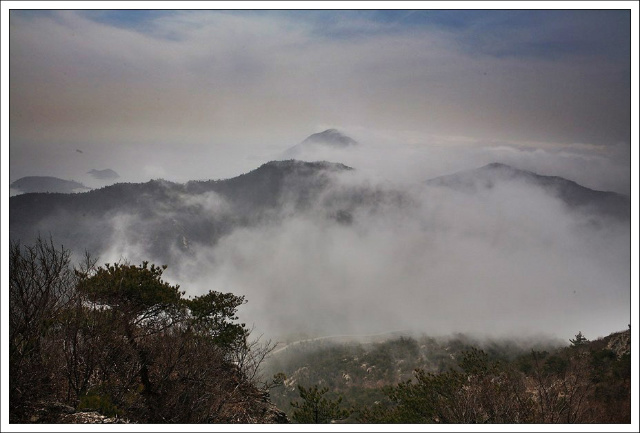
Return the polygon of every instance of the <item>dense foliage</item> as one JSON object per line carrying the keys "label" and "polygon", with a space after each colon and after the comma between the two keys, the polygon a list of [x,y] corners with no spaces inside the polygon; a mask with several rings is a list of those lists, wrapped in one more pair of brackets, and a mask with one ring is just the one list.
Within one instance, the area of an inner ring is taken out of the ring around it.
{"label": "dense foliage", "polygon": [[350,416],[352,411],[341,407],[342,397],[340,396],[334,399],[325,396],[329,390],[327,387],[321,389],[316,385],[307,389],[301,386],[298,386],[301,401],[294,401],[290,403],[294,409],[292,420],[298,423],[305,423],[322,424],[345,420]]}
{"label": "dense foliage", "polygon": [[72,267],[68,250],[56,248],[52,241],[38,240],[33,247],[12,243],[10,251],[10,422],[30,422],[39,408],[51,402],[57,402],[77,409],[96,410],[106,415],[117,416],[136,422],[244,422],[264,420],[264,409],[253,402],[265,400],[266,394],[254,385],[257,367],[271,347],[248,341],[250,332],[237,321],[236,309],[245,302],[244,297],[212,291],[194,298],[184,298],[185,292],[161,279],[164,268],[144,263],[139,266],[121,263],[98,266],[88,257],[80,267]]}

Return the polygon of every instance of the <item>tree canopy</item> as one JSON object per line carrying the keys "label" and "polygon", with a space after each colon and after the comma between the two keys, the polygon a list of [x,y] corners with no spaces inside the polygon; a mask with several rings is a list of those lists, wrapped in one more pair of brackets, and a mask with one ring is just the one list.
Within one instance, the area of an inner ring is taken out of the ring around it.
{"label": "tree canopy", "polygon": [[298,386],[299,394],[302,401],[298,402],[296,401],[290,403],[295,410],[293,414],[293,421],[300,423],[304,423],[325,424],[346,419],[351,415],[352,410],[341,408],[342,397],[338,397],[333,399],[325,396],[329,390],[327,387],[319,388],[317,384],[308,388],[302,386]]}
{"label": "tree canopy", "polygon": [[52,241],[38,240],[33,247],[13,243],[10,250],[10,345],[11,393],[10,416],[12,422],[24,422],[44,399],[58,401],[75,408],[92,408],[140,422],[235,422],[261,416],[255,402],[263,400],[255,381],[259,365],[272,347],[248,341],[250,333],[242,323],[238,323],[237,309],[246,302],[243,296],[213,291],[194,297],[185,297],[185,291],[163,280],[162,275],[166,267],[143,262],[139,265],[121,263],[98,265],[88,256],[83,266],[71,266],[70,251],[56,248]]}

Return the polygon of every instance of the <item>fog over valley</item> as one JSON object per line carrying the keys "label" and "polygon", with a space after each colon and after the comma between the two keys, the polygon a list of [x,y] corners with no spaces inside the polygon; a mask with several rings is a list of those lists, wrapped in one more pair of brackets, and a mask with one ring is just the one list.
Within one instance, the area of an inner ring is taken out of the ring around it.
{"label": "fog over valley", "polygon": [[178,284],[192,296],[215,290],[247,296],[239,316],[259,333],[277,340],[301,336],[383,333],[393,331],[420,332],[437,335],[459,332],[494,336],[541,335],[565,338],[579,331],[596,338],[629,324],[630,272],[629,230],[630,204],[628,196],[591,190],[562,178],[536,175],[504,164],[493,164],[429,179],[417,172],[400,175],[393,182],[390,171],[383,177],[339,162],[271,161],[237,178],[179,183],[157,180],[136,184],[123,183],[75,195],[25,195],[12,198],[11,236],[25,238],[39,230],[80,255],[87,248],[101,263],[123,261],[167,264],[166,280]]}

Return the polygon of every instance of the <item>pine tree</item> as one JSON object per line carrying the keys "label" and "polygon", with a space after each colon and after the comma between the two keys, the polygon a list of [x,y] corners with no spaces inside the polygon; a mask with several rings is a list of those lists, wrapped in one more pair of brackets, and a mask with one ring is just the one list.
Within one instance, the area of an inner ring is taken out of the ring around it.
{"label": "pine tree", "polygon": [[572,347],[575,347],[583,345],[589,342],[589,340],[585,337],[584,336],[580,330],[575,336],[575,339],[571,339],[569,340],[571,343]]}
{"label": "pine tree", "polygon": [[323,396],[329,391],[326,387],[319,389],[317,384],[308,389],[298,385],[300,397],[304,400],[301,402],[291,402],[292,407],[296,408],[292,417],[295,422],[302,423],[310,423],[321,424],[347,419],[351,414],[353,410],[340,408],[342,397],[339,397],[335,400],[329,399]]}

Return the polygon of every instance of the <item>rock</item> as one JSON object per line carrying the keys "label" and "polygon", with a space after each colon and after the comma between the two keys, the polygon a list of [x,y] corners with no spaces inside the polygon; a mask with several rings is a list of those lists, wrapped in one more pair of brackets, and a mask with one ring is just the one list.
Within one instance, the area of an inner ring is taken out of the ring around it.
{"label": "rock", "polygon": [[117,417],[108,417],[99,413],[95,411],[89,412],[77,412],[60,417],[59,423],[74,424],[128,424],[129,421]]}
{"label": "rock", "polygon": [[607,343],[607,348],[615,353],[617,357],[620,357],[627,354],[631,354],[631,334],[630,330],[629,330],[611,335],[609,340]]}

